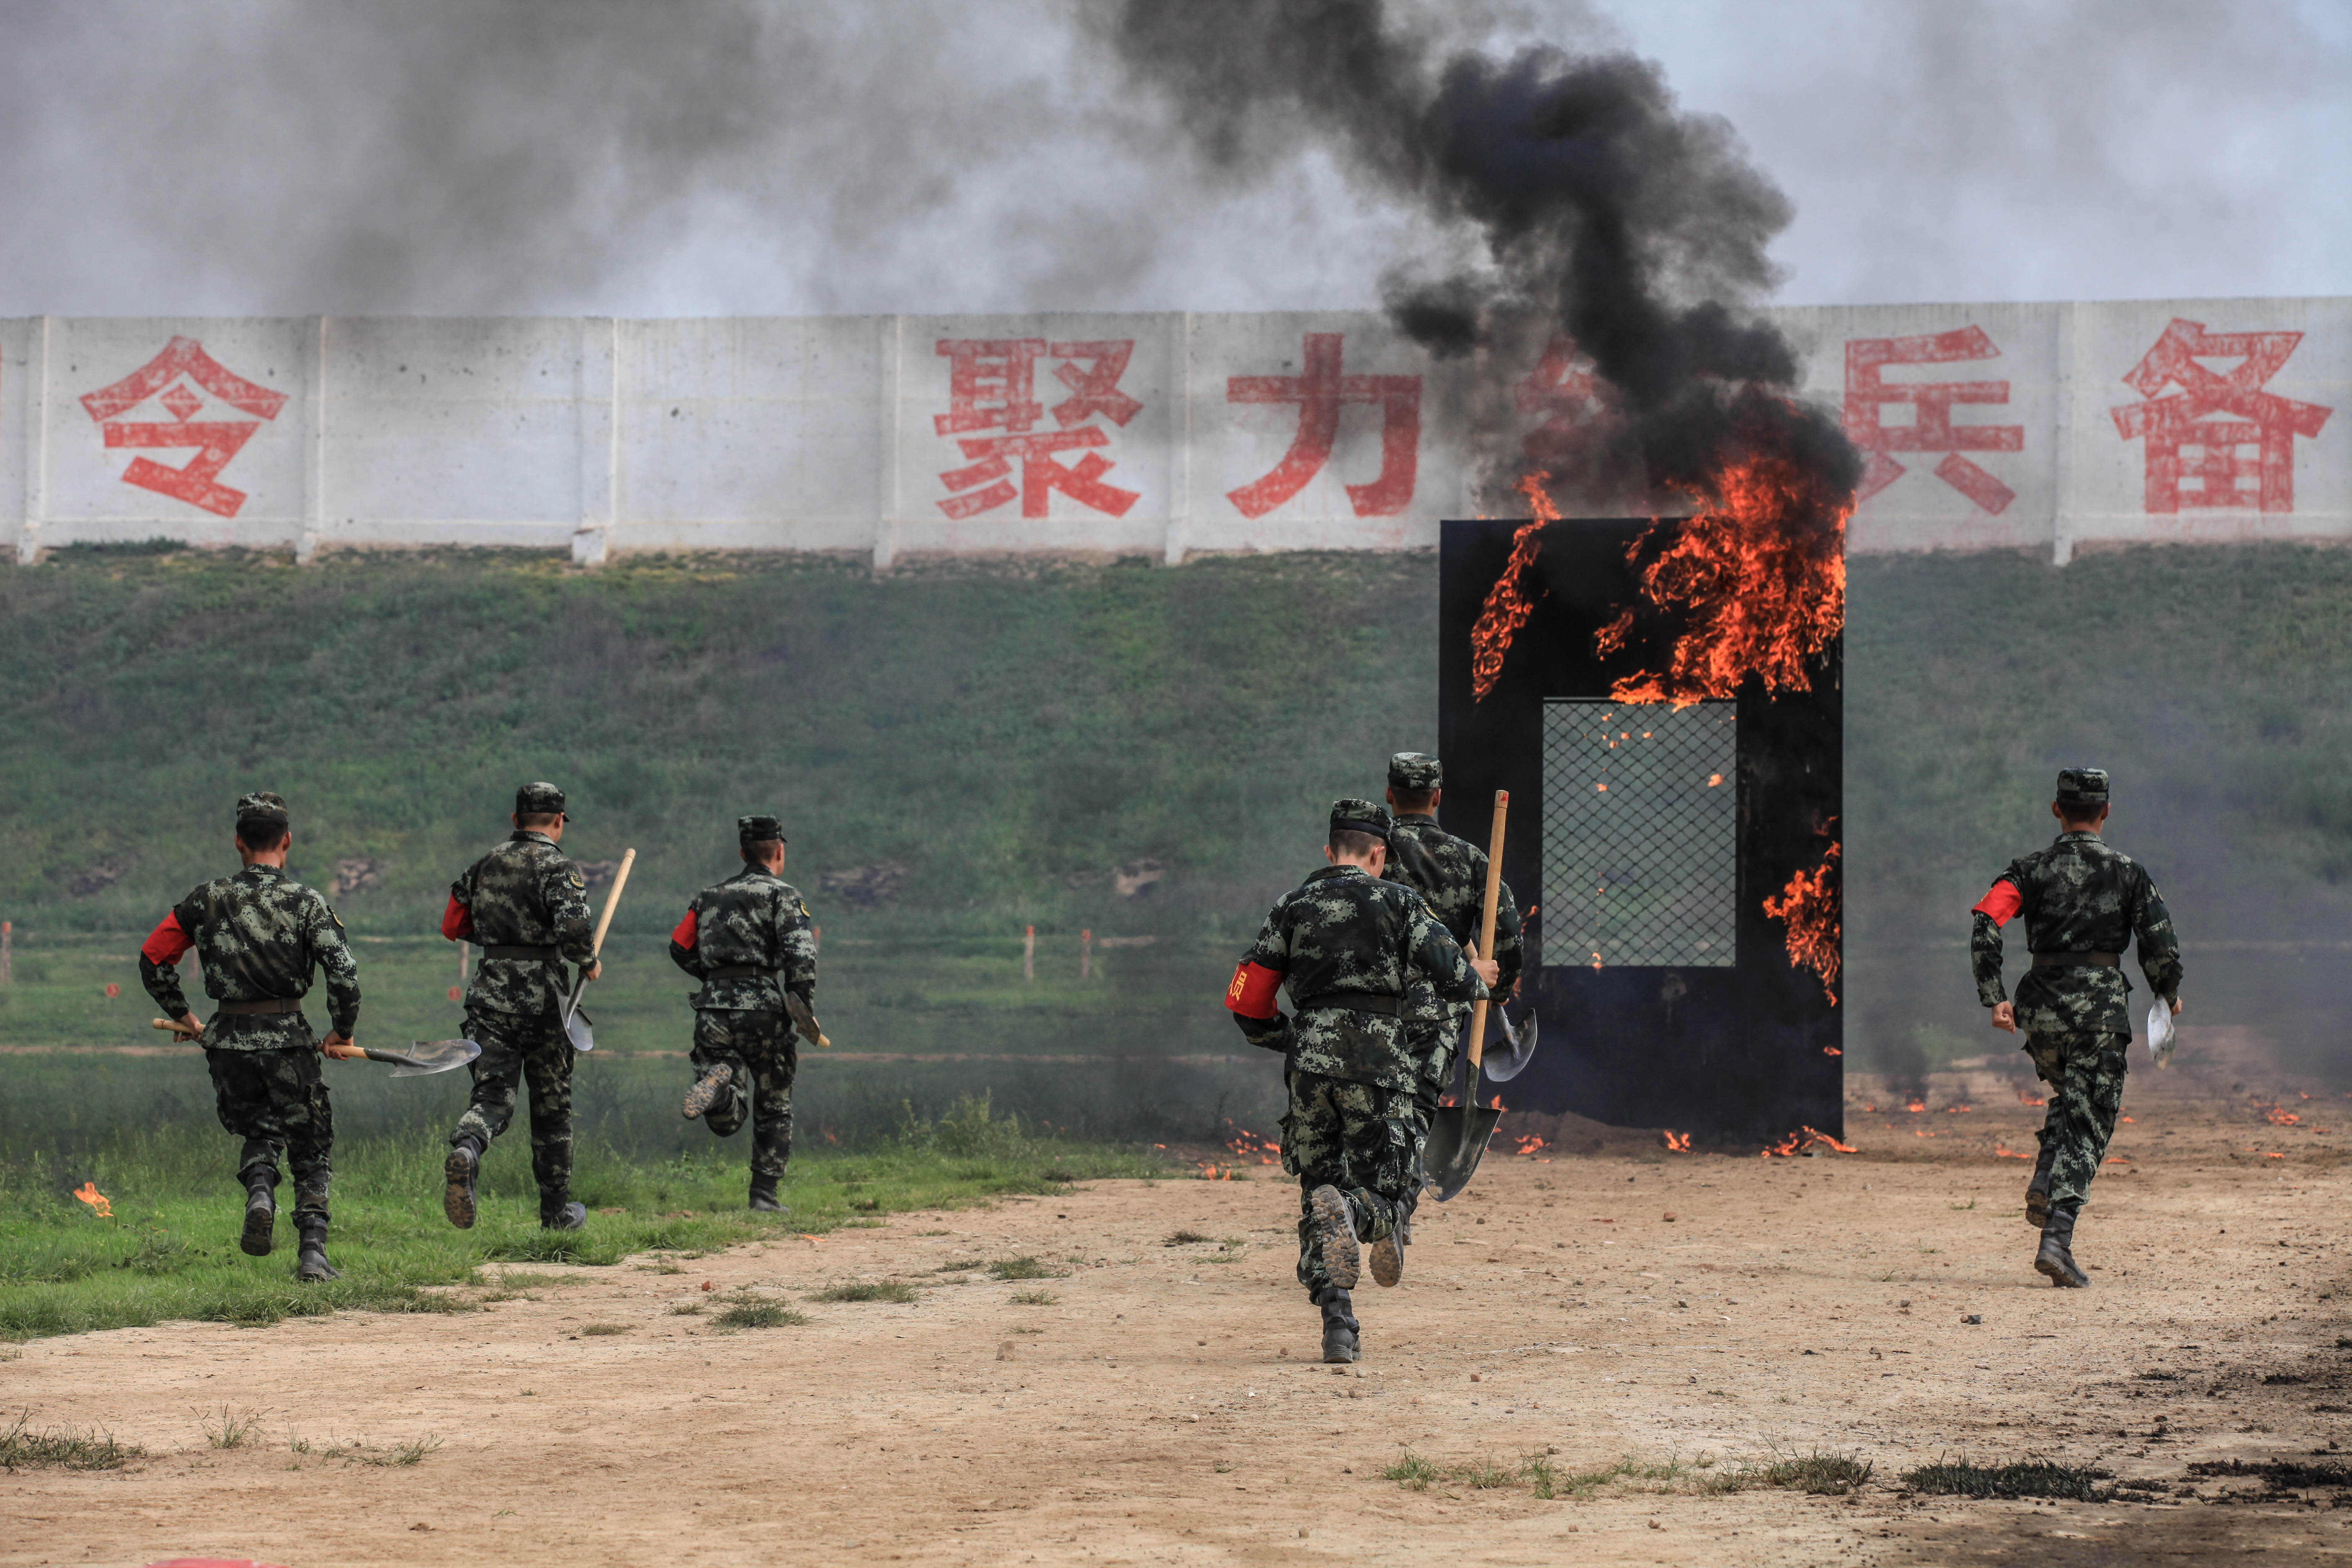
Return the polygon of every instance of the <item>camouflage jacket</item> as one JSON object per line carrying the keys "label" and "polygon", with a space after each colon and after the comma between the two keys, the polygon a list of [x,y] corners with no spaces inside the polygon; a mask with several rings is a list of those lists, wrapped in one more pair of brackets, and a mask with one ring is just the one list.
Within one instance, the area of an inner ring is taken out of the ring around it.
{"label": "camouflage jacket", "polygon": [[[670,938],[670,956],[680,968],[704,984],[693,1003],[697,1010],[783,1011],[782,988],[813,1004],[818,952],[809,914],[798,890],[761,867],[747,866],[740,874],[698,893]],[[764,975],[708,978],[715,969],[750,964],[779,972],[774,979]]]}
{"label": "camouflage jacket", "polygon": [[[2176,997],[2182,977],[2178,942],[2168,910],[2147,871],[2092,832],[2063,832],[2049,847],[2011,863],[1975,909],[1970,956],[1979,1000],[1988,1008],[2003,1001],[2001,927],[2015,914],[2024,916],[2028,949],[2034,953],[2121,952],[2137,939],[2138,962],[2151,987],[2168,1001]],[[2132,1033],[2127,1000],[2130,985],[2120,967],[2070,965],[2030,968],[2019,980],[2015,999],[2020,1026],[2031,1033],[2095,1031]]]}
{"label": "camouflage jacket", "polygon": [[[331,1028],[348,1034],[356,1025],[361,997],[356,963],[339,921],[322,895],[272,867],[250,864],[235,876],[201,884],[175,905],[143,944],[140,956],[142,984],[164,1013],[175,1018],[190,1011],[180,984],[176,962],[193,946],[202,965],[205,993],[215,1002],[248,1002],[305,997],[315,969],[324,972]],[[216,1016],[207,1026],[202,1043],[217,1049],[259,1050],[314,1047],[316,1041],[308,1020],[299,1013]]]}
{"label": "camouflage jacket", "polygon": [[[1416,892],[1402,884],[1372,878],[1359,867],[1342,865],[1320,869],[1276,904],[1243,963],[1280,975],[1293,1004],[1327,993],[1357,992],[1403,998],[1417,984],[1442,1002],[1475,1002],[1487,994],[1464,952]],[[1422,1064],[1407,1037],[1406,1019],[1365,1010],[1317,1007],[1289,1018],[1251,1018],[1236,1013],[1236,1021],[1252,1044],[1285,1051],[1296,1070],[1410,1092],[1420,1079]]]}
{"label": "camouflage jacket", "polygon": [[[1432,815],[1399,816],[1388,841],[1389,858],[1383,878],[1413,888],[1459,946],[1475,942],[1482,918],[1488,856],[1481,847],[1445,832]],[[1509,997],[1519,978],[1523,958],[1520,918],[1508,883],[1499,884],[1494,952],[1480,955],[1496,960],[1501,970],[1495,995]]]}
{"label": "camouflage jacket", "polygon": [[[444,934],[488,947],[509,945],[556,948],[562,960],[584,964],[590,957],[593,924],[583,875],[550,837],[536,830],[520,829],[472,865],[452,885]],[[466,1007],[517,1016],[540,1016],[560,1011],[570,983],[558,957],[499,958],[485,951],[466,996]]]}

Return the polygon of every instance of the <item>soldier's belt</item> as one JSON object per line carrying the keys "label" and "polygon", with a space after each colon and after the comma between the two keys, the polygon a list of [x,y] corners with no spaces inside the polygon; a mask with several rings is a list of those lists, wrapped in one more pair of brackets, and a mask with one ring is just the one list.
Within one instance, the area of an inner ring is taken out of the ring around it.
{"label": "soldier's belt", "polygon": [[226,1001],[216,1004],[215,1016],[226,1016],[299,1014],[303,1005],[299,998],[273,998],[256,1001]]}
{"label": "soldier's belt", "polygon": [[529,961],[561,962],[561,948],[553,944],[539,945],[519,944],[486,944],[481,949],[484,958]]}
{"label": "soldier's belt", "polygon": [[764,978],[775,978],[779,972],[777,967],[750,964],[737,964],[719,967],[706,972],[705,979]]}
{"label": "soldier's belt", "polygon": [[1340,1009],[1367,1012],[1392,1016],[1399,1016],[1401,998],[1394,995],[1358,992],[1334,992],[1308,996],[1295,1003],[1295,1010],[1299,1013],[1319,1009]]}
{"label": "soldier's belt", "polygon": [[2122,957],[2120,953],[2089,952],[2036,952],[2032,954],[2032,966],[2037,968],[2085,966],[2111,968],[2120,968]]}

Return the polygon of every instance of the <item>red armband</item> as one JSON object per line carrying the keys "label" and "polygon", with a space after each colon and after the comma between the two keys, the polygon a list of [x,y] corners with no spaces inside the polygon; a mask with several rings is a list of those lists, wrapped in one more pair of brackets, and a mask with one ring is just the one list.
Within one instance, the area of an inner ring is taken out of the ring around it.
{"label": "red armband", "polygon": [[474,930],[469,908],[460,903],[454,893],[450,896],[441,924],[441,931],[445,938],[453,942],[471,939]]}
{"label": "red armband", "polygon": [[141,950],[142,955],[153,964],[160,967],[173,964],[193,946],[193,942],[177,921],[176,910],[167,914],[147,938]]}
{"label": "red armband", "polygon": [[2003,879],[1995,882],[1986,895],[1973,909],[1972,912],[1984,914],[1992,919],[1997,927],[2003,926],[2019,912],[2021,907],[2021,893],[2012,882]]}
{"label": "red armband", "polygon": [[1281,973],[1244,960],[1238,967],[1225,994],[1225,1005],[1239,1016],[1255,1019],[1269,1019],[1278,1016],[1275,996],[1285,977]]}
{"label": "red armband", "polygon": [[698,916],[694,909],[690,908],[671,933],[670,940],[673,944],[682,949],[691,951],[696,947],[698,926]]}

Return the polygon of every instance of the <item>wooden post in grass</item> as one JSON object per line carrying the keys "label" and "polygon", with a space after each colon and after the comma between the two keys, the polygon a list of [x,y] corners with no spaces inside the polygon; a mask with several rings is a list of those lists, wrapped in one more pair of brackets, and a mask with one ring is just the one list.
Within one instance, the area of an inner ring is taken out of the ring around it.
{"label": "wooden post in grass", "polygon": [[1024,982],[1034,982],[1034,969],[1035,927],[1032,924],[1024,927]]}
{"label": "wooden post in grass", "polygon": [[1081,954],[1080,970],[1080,977],[1083,982],[1089,978],[1092,936],[1090,929],[1082,929],[1080,939]]}

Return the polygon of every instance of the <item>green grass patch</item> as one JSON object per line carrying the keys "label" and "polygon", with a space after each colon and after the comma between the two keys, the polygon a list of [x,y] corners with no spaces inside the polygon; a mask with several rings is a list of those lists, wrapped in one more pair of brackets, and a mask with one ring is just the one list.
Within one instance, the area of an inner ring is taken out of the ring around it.
{"label": "green grass patch", "polygon": [[583,1325],[579,1332],[584,1337],[608,1337],[632,1332],[635,1325],[601,1322]]}
{"label": "green grass patch", "polygon": [[19,1413],[5,1433],[0,1433],[0,1468],[11,1472],[22,1468],[48,1468],[84,1470],[120,1469],[131,1460],[144,1457],[143,1448],[117,1441],[111,1434],[100,1430],[60,1427],[35,1431],[28,1426],[29,1411]]}
{"label": "green grass patch", "polygon": [[[294,1280],[292,1247],[257,1259],[237,1250],[243,1197],[233,1173],[234,1142],[192,1126],[169,1126],[117,1140],[68,1165],[41,1154],[0,1166],[0,1340],[193,1320],[259,1326],[343,1310],[443,1314],[577,1282],[581,1276],[507,1265],[534,1262],[607,1267],[643,1254],[698,1254],[774,1236],[773,1227],[741,1206],[741,1156],[723,1148],[702,1159],[640,1162],[584,1146],[575,1171],[575,1192],[594,1210],[583,1232],[542,1232],[521,1140],[505,1140],[490,1152],[477,1228],[457,1232],[440,1215],[439,1146],[361,1139],[337,1147],[331,1252],[343,1278],[314,1285]],[[796,1158],[782,1188],[796,1231],[811,1234],[879,1223],[846,1201],[852,1191],[884,1213],[957,1207],[1003,1195],[1053,1191],[1052,1168],[1123,1174],[1163,1168],[1153,1154],[1034,1134],[1024,1128],[1018,1141],[999,1132],[987,1154],[955,1154],[923,1138],[853,1154],[814,1150]],[[90,1180],[110,1197],[116,1218],[101,1220],[69,1194]]]}
{"label": "green grass patch", "polygon": [[804,1326],[811,1321],[807,1315],[772,1301],[743,1300],[731,1303],[711,1318],[715,1326],[726,1329],[761,1329],[791,1326]]}
{"label": "green grass patch", "polygon": [[1845,1495],[1857,1490],[1870,1480],[1874,1466],[1857,1456],[1816,1450],[1809,1455],[1778,1458],[1754,1468],[1751,1472],[1757,1484],[1803,1491],[1810,1495]]}
{"label": "green grass patch", "polygon": [[1050,1268],[1033,1254],[996,1260],[989,1264],[988,1271],[996,1279],[1008,1281],[1051,1279],[1062,1277],[1060,1273]]}
{"label": "green grass patch", "polygon": [[904,1281],[889,1280],[878,1282],[858,1282],[837,1285],[811,1296],[809,1300],[828,1302],[886,1302],[906,1304],[917,1301],[920,1297],[915,1287]]}
{"label": "green grass patch", "polygon": [[1983,1466],[1958,1460],[1942,1460],[1903,1472],[1902,1482],[1915,1491],[1933,1495],[1953,1495],[1981,1499],[2051,1499],[2088,1501],[2104,1501],[2107,1494],[2097,1483],[2112,1479],[2111,1471],[2089,1466],[2069,1466],[2043,1460],[2024,1461],[1995,1466]]}
{"label": "green grass patch", "polygon": [[1032,1289],[1013,1292],[1008,1300],[1014,1304],[1042,1306],[1055,1304],[1058,1299],[1050,1292],[1043,1289]]}

